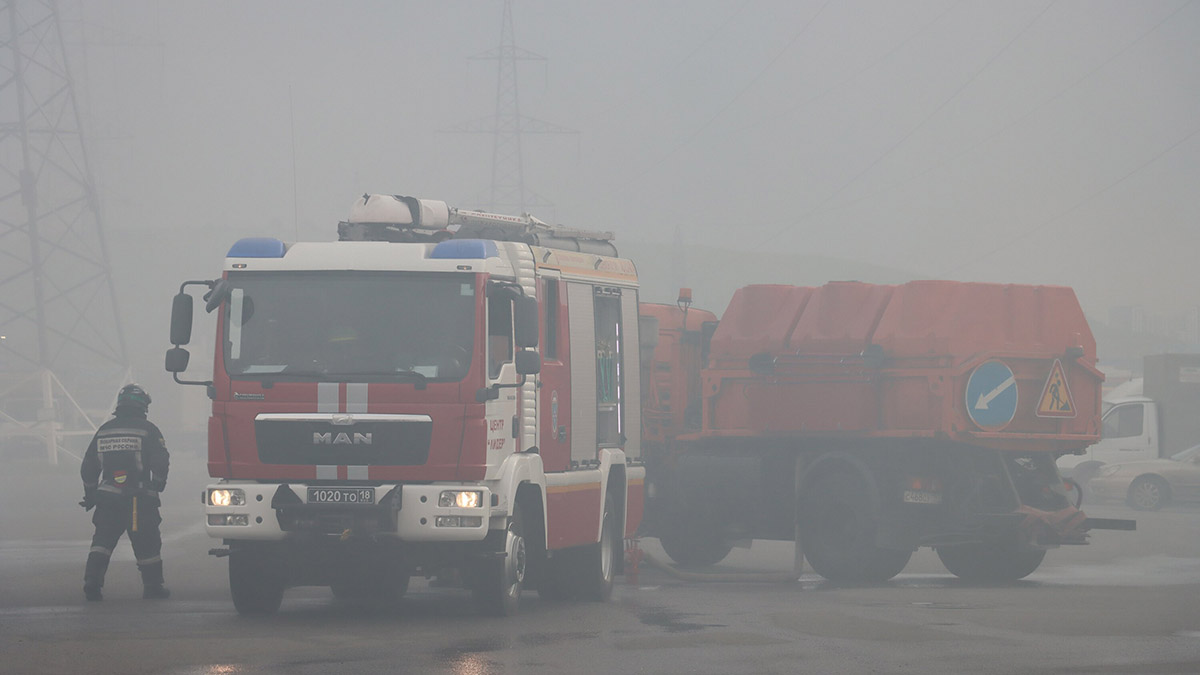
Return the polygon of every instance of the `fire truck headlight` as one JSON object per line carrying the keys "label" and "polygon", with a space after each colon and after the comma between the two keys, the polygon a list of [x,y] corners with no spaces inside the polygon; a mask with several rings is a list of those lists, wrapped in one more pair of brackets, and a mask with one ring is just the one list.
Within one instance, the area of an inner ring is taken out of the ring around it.
{"label": "fire truck headlight", "polygon": [[482,491],[455,491],[444,491],[440,494],[438,503],[439,507],[478,508],[482,506]]}
{"label": "fire truck headlight", "polygon": [[245,504],[245,494],[243,490],[239,489],[213,489],[209,491],[209,504],[213,506],[239,506]]}

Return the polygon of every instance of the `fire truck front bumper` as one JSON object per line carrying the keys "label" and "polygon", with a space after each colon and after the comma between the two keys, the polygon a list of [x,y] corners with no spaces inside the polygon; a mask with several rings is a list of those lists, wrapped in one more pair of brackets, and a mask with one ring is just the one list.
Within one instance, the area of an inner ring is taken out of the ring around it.
{"label": "fire truck front bumper", "polygon": [[325,485],[223,482],[206,488],[203,494],[206,516],[206,528],[208,536],[228,540],[278,541],[299,535],[366,536],[393,538],[410,542],[448,542],[479,541],[486,537],[492,517],[505,515],[502,507],[493,506],[493,495],[489,488],[481,485],[439,484]]}

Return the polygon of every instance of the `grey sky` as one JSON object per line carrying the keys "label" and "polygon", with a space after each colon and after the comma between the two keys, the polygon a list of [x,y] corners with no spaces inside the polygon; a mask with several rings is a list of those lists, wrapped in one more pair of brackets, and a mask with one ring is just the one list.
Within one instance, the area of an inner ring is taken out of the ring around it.
{"label": "grey sky", "polygon": [[[927,2],[795,1],[566,2],[517,0],[514,11],[517,44],[550,59],[519,70],[522,113],[581,131],[580,135],[527,137],[525,147],[526,185],[556,203],[542,218],[617,231],[619,238],[668,242],[678,224],[691,244],[837,257],[908,270],[919,276],[1072,285],[1090,312],[1135,302],[1161,312],[1194,311],[1200,300],[1191,278],[1200,237],[1200,5],[1178,0],[1132,2],[931,0]],[[215,273],[230,232],[295,239],[289,93],[294,114],[300,237],[327,239],[355,196],[365,191],[411,194],[471,207],[487,198],[492,146],[486,136],[439,134],[437,130],[493,112],[496,64],[466,59],[498,44],[501,2],[169,2],[102,0],[85,4],[86,110],[110,229],[189,231],[220,226],[209,273]]]}

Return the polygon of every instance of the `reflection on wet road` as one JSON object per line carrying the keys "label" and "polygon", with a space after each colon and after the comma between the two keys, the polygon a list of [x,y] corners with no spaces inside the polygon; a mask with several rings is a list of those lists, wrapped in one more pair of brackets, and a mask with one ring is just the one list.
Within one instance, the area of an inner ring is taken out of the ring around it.
{"label": "reflection on wet road", "polygon": [[[463,674],[597,672],[749,672],[1050,673],[1200,673],[1200,510],[1175,510],[1142,516],[1136,533],[1104,533],[1090,546],[1055,550],[1028,580],[1000,586],[969,585],[947,574],[931,551],[918,551],[904,574],[881,586],[838,586],[807,572],[796,584],[687,583],[643,567],[638,585],[619,584],[611,603],[548,602],[527,591],[521,615],[507,620],[477,616],[465,589],[433,587],[418,579],[398,605],[338,602],[324,589],[292,589],[279,616],[251,621],[236,616],[229,601],[223,562],[205,556],[209,541],[187,526],[168,531],[167,570],[175,595],[165,603],[141,602],[133,562],[115,558],[104,603],[86,606],[79,599],[80,539],[70,537],[0,541],[0,671],[18,673],[107,672],[218,675],[432,672]],[[756,542],[750,550],[737,550],[718,568],[723,571],[781,571],[791,564],[791,546],[785,543]],[[646,540],[646,549],[661,557],[656,541]]]}

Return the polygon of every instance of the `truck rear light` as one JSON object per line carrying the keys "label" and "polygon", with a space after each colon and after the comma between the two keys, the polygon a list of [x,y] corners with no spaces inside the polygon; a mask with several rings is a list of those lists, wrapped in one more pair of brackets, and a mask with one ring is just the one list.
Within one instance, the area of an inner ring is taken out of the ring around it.
{"label": "truck rear light", "polygon": [[941,492],[940,482],[937,478],[925,477],[911,477],[909,481],[908,489],[919,491]]}

